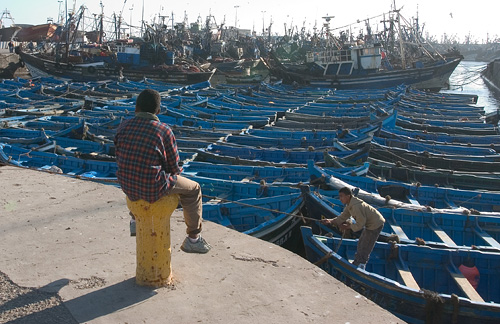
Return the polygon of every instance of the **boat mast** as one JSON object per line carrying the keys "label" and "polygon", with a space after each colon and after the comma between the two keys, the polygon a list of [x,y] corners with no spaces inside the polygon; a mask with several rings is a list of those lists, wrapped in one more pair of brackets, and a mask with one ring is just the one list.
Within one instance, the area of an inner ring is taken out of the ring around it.
{"label": "boat mast", "polygon": [[141,32],[140,36],[143,37],[143,33],[144,19],[144,0],[143,0],[142,5],[142,9],[141,24]]}
{"label": "boat mast", "polygon": [[103,42],[103,37],[104,33],[103,28],[103,20],[104,14],[103,10],[104,6],[102,3],[102,1],[100,1],[101,11],[100,18],[99,35],[98,44],[102,44]]}
{"label": "boat mast", "polygon": [[6,8],[3,12],[1,17],[0,18],[0,28],[2,28],[4,27],[4,23],[3,22],[4,18],[10,19],[12,23],[11,22],[11,26],[15,26],[15,22],[10,13]]}
{"label": "boat mast", "polygon": [[406,69],[406,63],[404,47],[403,40],[403,36],[401,28],[400,19],[400,9],[396,9],[395,0],[393,1],[394,5],[394,13],[395,11],[397,15],[398,31],[399,35],[400,51],[401,60],[403,69]]}

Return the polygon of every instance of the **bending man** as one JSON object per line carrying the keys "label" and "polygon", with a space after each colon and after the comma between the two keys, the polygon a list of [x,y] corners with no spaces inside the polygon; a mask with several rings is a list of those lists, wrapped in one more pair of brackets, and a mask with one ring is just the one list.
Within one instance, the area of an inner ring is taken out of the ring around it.
{"label": "bending man", "polygon": [[[364,268],[367,262],[385,222],[385,220],[378,210],[358,198],[353,196],[349,188],[344,187],[339,190],[339,199],[345,206],[344,210],[338,217],[331,219],[325,219],[320,222],[327,224],[335,225],[343,231],[349,229],[355,232],[364,230],[358,240],[357,249],[353,265]],[[351,216],[355,219],[355,223],[351,224],[348,220]]]}

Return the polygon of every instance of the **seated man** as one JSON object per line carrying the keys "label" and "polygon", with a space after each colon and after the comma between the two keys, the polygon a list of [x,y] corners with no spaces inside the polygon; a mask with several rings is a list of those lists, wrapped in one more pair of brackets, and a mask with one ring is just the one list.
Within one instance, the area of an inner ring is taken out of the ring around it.
{"label": "seated man", "polygon": [[182,251],[193,253],[207,253],[211,247],[200,235],[202,227],[202,197],[200,185],[196,182],[181,176],[181,169],[178,164],[179,158],[175,137],[171,129],[167,124],[160,122],[156,114],[160,113],[161,96],[156,90],[146,89],[139,94],[136,102],[135,117],[124,121],[120,124],[115,138],[116,156],[118,168],[117,177],[123,191],[132,202],[141,199],[153,204],[166,195],[178,194],[183,210],[188,235],[181,246]]}

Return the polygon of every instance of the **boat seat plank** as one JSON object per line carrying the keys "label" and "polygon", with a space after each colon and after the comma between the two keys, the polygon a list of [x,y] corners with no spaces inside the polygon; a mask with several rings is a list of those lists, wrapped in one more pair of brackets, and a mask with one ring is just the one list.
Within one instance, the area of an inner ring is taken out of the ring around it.
{"label": "boat seat plank", "polygon": [[458,208],[456,204],[455,206],[455,203],[446,198],[445,197],[444,201],[449,207],[450,208]]}
{"label": "boat seat plank", "polygon": [[447,268],[448,271],[458,286],[471,301],[480,302],[485,302],[470,283],[463,275],[454,265],[450,264]]}
{"label": "boat seat plank", "polygon": [[394,220],[388,219],[387,220],[388,222],[395,234],[401,239],[409,240],[408,236],[407,236],[402,228],[397,224],[396,224]]}
{"label": "boat seat plank", "polygon": [[489,245],[496,248],[500,249],[500,243],[489,234],[480,228],[481,227],[476,226],[474,229],[474,232],[478,235]]}
{"label": "boat seat plank", "polygon": [[410,288],[417,289],[415,290],[420,290],[420,288],[418,284],[414,278],[412,274],[408,269],[404,269],[400,262],[395,262],[398,273],[400,276],[404,284]]}
{"label": "boat seat plank", "polygon": [[431,222],[429,222],[428,225],[434,232],[439,238],[441,241],[451,247],[457,247],[457,245],[446,232],[442,229],[433,221]]}
{"label": "boat seat plank", "polygon": [[421,204],[415,199],[411,197],[408,197],[409,202],[414,205],[421,206]]}

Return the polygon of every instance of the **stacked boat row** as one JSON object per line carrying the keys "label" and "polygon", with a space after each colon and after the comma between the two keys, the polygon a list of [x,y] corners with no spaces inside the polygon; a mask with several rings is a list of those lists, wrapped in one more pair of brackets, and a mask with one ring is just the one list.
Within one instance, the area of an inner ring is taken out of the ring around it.
{"label": "stacked boat row", "polygon": [[[175,133],[185,175],[200,183],[204,197],[203,218],[299,252],[305,247],[307,257],[330,273],[408,322],[417,323],[432,315],[441,322],[499,321],[500,317],[500,291],[496,277],[500,269],[500,203],[498,163],[500,140],[497,126],[483,123],[484,109],[475,105],[476,96],[425,93],[405,87],[366,91],[294,88],[279,84],[261,84],[253,87],[223,85],[213,88],[207,83],[184,87],[145,80],[140,82],[65,83],[47,78],[36,80],[4,80],[0,85],[0,161],[5,164],[38,169],[116,185],[113,137],[119,124],[134,115],[135,96],[145,88],[156,88],[162,95],[162,108],[158,118],[171,126]],[[342,209],[337,189],[350,186],[360,198],[377,207],[386,219],[386,224],[365,270],[357,269],[349,263],[356,249],[355,232],[349,239],[333,228],[326,227],[317,222],[323,217],[335,217]],[[476,269],[480,275],[479,282],[469,281],[465,269]]]}

